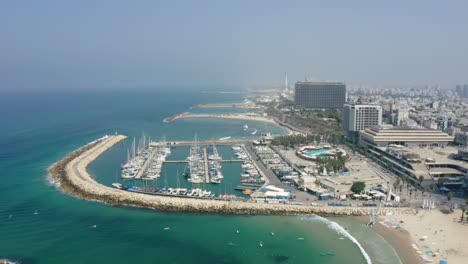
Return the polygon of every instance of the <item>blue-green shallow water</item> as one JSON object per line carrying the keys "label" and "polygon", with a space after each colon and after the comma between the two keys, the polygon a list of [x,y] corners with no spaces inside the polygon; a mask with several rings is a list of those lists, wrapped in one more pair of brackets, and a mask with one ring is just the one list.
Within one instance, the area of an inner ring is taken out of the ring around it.
{"label": "blue-green shallow water", "polygon": [[[115,131],[131,136],[139,136],[144,132],[157,138],[165,134],[168,140],[191,139],[196,131],[200,139],[214,139],[225,136],[240,137],[250,137],[242,128],[245,122],[234,120],[182,120],[169,124],[162,123],[162,119],[175,113],[188,110],[194,104],[216,102],[238,102],[242,99],[239,95],[207,94],[192,92],[159,92],[142,94],[118,93],[86,94],[42,94],[26,95],[4,94],[0,95],[0,178],[0,257],[16,258],[25,263],[245,263],[366,263],[365,258],[355,243],[329,227],[333,222],[318,217],[278,216],[234,216],[199,214],[165,213],[141,209],[111,206],[95,202],[82,201],[61,193],[47,182],[47,168],[72,150],[92,140]],[[392,249],[380,237],[351,218],[334,219],[349,230],[359,240],[374,263],[399,263],[398,259]],[[90,170],[97,180],[105,184],[115,181],[118,170],[117,166],[124,160],[128,142],[122,142],[91,164]],[[237,184],[239,167],[235,164],[225,164],[223,168],[227,186]],[[281,133],[281,128],[249,121],[249,127]],[[172,164],[167,169],[169,184],[176,184],[173,171],[180,165]],[[185,157],[186,149],[173,150],[172,158]],[[222,155],[228,157],[232,154],[228,148],[219,147]],[[320,253],[331,252],[336,256],[321,256]]]}

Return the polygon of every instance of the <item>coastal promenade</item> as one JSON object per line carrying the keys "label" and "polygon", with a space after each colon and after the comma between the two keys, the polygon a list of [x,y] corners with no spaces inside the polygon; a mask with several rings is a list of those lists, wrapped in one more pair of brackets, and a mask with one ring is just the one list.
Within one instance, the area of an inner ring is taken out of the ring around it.
{"label": "coastal promenade", "polygon": [[[345,207],[315,206],[282,204],[267,204],[248,202],[192,199],[140,194],[117,189],[105,186],[95,181],[87,171],[88,165],[108,149],[127,137],[120,134],[104,138],[83,147],[75,151],[53,166],[49,170],[54,180],[59,183],[61,189],[65,192],[80,198],[88,200],[99,201],[114,205],[125,205],[167,211],[199,212],[231,214],[269,214],[280,215],[303,214],[314,214],[326,216],[351,215],[356,215],[360,216],[369,214],[371,209],[367,208]],[[382,213],[391,212],[394,214],[401,214],[414,213],[414,209],[404,208],[383,208]]]}

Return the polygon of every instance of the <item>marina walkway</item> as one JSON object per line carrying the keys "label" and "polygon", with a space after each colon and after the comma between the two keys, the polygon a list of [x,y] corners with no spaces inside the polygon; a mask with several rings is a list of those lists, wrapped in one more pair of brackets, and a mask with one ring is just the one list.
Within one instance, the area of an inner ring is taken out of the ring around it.
{"label": "marina walkway", "polygon": [[[168,160],[164,161],[164,163],[185,163],[188,161],[184,160]],[[237,159],[231,159],[227,160],[221,160],[221,162],[231,163],[234,162],[242,162],[245,160]]]}
{"label": "marina walkway", "polygon": [[205,148],[203,148],[204,164],[205,171],[204,169],[205,175],[205,181],[206,183],[210,183],[210,180],[208,166],[208,160],[207,149]]}
{"label": "marina walkway", "polygon": [[[197,141],[198,146],[199,145],[212,145],[213,143],[216,145],[228,145],[243,144],[249,142],[246,140],[211,140],[209,141]],[[187,146],[189,146],[193,145],[194,141],[175,141],[168,143],[170,144],[165,143],[163,144],[167,144],[167,147]],[[162,143],[158,142],[151,142],[150,145],[153,146],[158,146]]]}
{"label": "marina walkway", "polygon": [[151,154],[150,154],[148,158],[144,163],[141,169],[140,169],[135,177],[135,179],[141,179],[142,176],[149,164],[153,159],[157,151],[154,149]]}

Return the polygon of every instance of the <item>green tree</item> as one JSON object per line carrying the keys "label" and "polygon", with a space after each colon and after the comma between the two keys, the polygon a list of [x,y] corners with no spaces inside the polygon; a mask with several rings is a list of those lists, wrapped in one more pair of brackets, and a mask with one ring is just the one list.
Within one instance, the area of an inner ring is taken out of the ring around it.
{"label": "green tree", "polygon": [[452,192],[448,192],[447,195],[447,200],[450,201],[452,199],[453,195],[453,193]]}
{"label": "green tree", "polygon": [[356,183],[355,181],[351,187],[351,191],[353,191],[355,193],[360,193],[364,190],[366,186],[364,182],[360,181],[357,181]]}
{"label": "green tree", "polygon": [[461,209],[462,213],[460,222],[463,222],[464,218],[464,215],[468,213],[467,211],[468,205],[468,198],[465,198],[465,207],[464,205]]}

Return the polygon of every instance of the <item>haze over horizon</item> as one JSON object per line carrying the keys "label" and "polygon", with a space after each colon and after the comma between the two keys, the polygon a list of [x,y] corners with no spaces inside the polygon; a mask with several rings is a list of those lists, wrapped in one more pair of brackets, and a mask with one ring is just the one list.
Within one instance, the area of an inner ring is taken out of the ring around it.
{"label": "haze over horizon", "polygon": [[85,1],[71,2],[46,0],[42,1],[12,1],[0,3],[0,91],[25,91],[101,89],[136,87],[239,87],[280,86],[287,71],[290,83],[311,76],[327,80],[338,80],[356,84],[409,85],[440,84],[448,88],[458,83],[468,83],[468,31],[466,19],[467,1],[393,1],[389,2],[371,1],[210,1]]}

